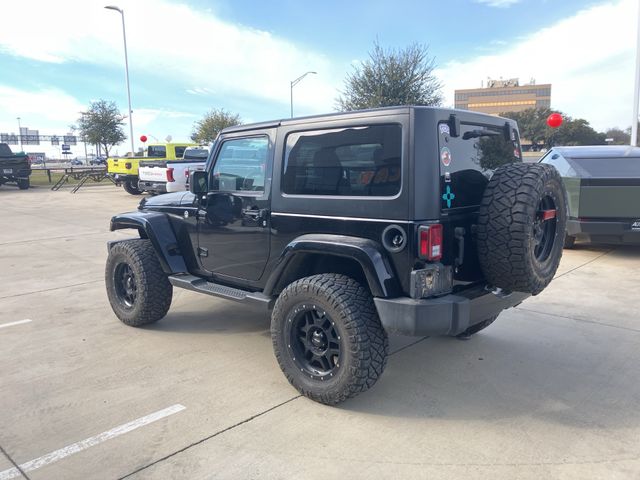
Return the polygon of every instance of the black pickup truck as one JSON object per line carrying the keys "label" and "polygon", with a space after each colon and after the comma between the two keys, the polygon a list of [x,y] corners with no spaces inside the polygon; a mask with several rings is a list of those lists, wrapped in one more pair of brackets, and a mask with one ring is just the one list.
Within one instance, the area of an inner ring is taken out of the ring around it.
{"label": "black pickup truck", "polygon": [[560,176],[552,165],[522,163],[518,127],[512,120],[467,111],[422,107],[394,107],[278,121],[227,128],[220,134],[203,171],[191,172],[189,192],[172,193],[142,200],[137,211],[113,216],[110,230],[133,229],[139,238],[109,242],[105,276],[108,299],[117,317],[128,326],[140,326],[161,320],[170,308],[174,286],[242,303],[258,304],[271,311],[271,337],[276,358],[290,383],[306,396],[325,404],[336,404],[370,388],[382,374],[388,357],[388,334],[470,336],[489,326],[501,312],[542,291],[553,278],[561,257],[567,216],[566,197]]}
{"label": "black pickup truck", "polygon": [[19,189],[25,190],[29,188],[30,184],[31,164],[27,155],[23,153],[14,154],[9,146],[5,143],[0,143],[0,185],[7,183],[16,183]]}

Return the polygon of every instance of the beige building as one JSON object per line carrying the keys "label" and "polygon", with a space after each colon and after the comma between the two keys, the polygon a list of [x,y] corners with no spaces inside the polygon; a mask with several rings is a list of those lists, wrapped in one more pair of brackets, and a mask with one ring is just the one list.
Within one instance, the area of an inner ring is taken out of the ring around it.
{"label": "beige building", "polygon": [[509,112],[521,111],[530,108],[538,108],[551,107],[551,84],[544,84],[536,85],[533,81],[529,84],[520,86],[518,79],[500,80],[493,80],[489,79],[485,88],[455,90],[455,108],[475,111],[497,115]]}

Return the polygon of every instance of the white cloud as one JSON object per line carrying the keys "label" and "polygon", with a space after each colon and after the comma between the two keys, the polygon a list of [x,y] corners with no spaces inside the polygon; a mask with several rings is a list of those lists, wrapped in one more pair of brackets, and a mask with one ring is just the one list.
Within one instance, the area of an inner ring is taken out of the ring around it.
{"label": "white cloud", "polygon": [[476,3],[485,4],[488,6],[492,7],[501,8],[507,8],[514,4],[518,3],[522,0],[476,0]]}
{"label": "white cloud", "polygon": [[[46,89],[34,91],[26,91],[0,85],[0,110],[3,114],[0,123],[0,132],[18,132],[16,117],[21,117],[22,126],[37,127],[43,130],[42,134],[60,133],[65,134],[68,130],[68,125],[75,122],[86,107],[75,98],[62,91],[55,89]],[[51,131],[43,131],[46,129],[54,129]],[[59,130],[62,125],[63,131]]]}
{"label": "white cloud", "polygon": [[575,16],[563,20],[514,43],[511,47],[496,47],[493,54],[480,56],[468,61],[451,61],[438,70],[437,74],[445,84],[446,103],[452,106],[454,89],[479,87],[481,81],[487,78],[506,78],[519,77],[523,82],[533,77],[540,83],[552,83],[552,107],[559,109],[574,117],[586,118],[597,130],[617,125],[625,127],[631,124],[631,111],[634,83],[635,37],[635,19],[637,15],[637,3],[633,0],[620,0],[577,12]]}
{"label": "white cloud", "polygon": [[[284,112],[289,99],[289,81],[308,70],[318,71],[319,75],[308,78],[294,89],[297,109],[312,112],[332,110],[336,94],[335,81],[343,75],[333,72],[330,60],[322,54],[296,45],[271,33],[222,21],[215,14],[165,0],[119,0],[118,4],[125,12],[130,70],[132,74],[132,90],[136,88],[136,71],[154,72],[160,77],[176,79],[187,85],[198,85],[187,93],[202,94],[235,95],[282,102]],[[33,6],[28,2],[9,2],[3,6],[3,18],[29,18],[29,29],[21,22],[6,22],[0,30],[0,51],[14,55],[42,61],[59,63],[77,61],[121,67],[123,63],[121,19],[119,13],[103,9],[105,0],[59,0],[55,2],[39,2],[37,15],[32,15]],[[83,21],[69,23],[70,15]]]}

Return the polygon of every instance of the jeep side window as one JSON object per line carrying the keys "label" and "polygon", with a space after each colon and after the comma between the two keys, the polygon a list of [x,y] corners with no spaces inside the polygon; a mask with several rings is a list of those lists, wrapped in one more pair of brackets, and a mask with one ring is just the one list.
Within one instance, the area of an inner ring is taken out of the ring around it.
{"label": "jeep side window", "polygon": [[302,195],[360,196],[394,196],[400,192],[401,181],[402,131],[400,125],[393,124],[297,132],[292,133],[287,136],[282,182],[282,189],[285,194]]}
{"label": "jeep side window", "polygon": [[175,158],[179,159],[183,158],[184,153],[186,148],[185,146],[176,146],[175,149]]}
{"label": "jeep side window", "polygon": [[264,192],[266,164],[269,145],[269,139],[265,136],[227,140],[222,145],[217,157],[212,174],[211,191],[253,191]]}
{"label": "jeep side window", "polygon": [[158,145],[154,146],[149,146],[147,150],[147,156],[150,157],[158,158],[162,158],[166,157],[166,147],[162,145]]}

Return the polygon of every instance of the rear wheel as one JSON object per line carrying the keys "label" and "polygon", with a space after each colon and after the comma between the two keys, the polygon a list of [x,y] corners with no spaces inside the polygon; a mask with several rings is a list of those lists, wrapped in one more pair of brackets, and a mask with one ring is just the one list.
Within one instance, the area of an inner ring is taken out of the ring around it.
{"label": "rear wheel", "polygon": [[113,246],[109,252],[105,272],[105,280],[108,298],[112,308],[117,317],[125,324],[137,327],[155,322],[164,317],[170,308],[172,297],[172,286],[162,268],[150,240],[146,239],[137,239],[120,242]]}
{"label": "rear wheel", "polygon": [[336,274],[322,274],[304,278],[290,284],[279,296],[272,315],[271,332],[275,355],[283,372],[291,384],[304,395],[316,401],[333,406],[372,387],[385,369],[388,352],[388,339],[379,319],[370,293],[357,282],[347,276]]}
{"label": "rear wheel", "polygon": [[123,187],[126,192],[132,195],[139,195],[143,192],[138,188],[137,183],[137,181],[128,179],[123,182]]}
{"label": "rear wheel", "polygon": [[561,259],[566,221],[566,197],[561,178],[553,166],[544,164],[521,164],[503,166],[496,170],[485,190],[479,213],[477,233],[478,255],[483,272],[489,283],[502,289],[536,294],[541,292],[552,280]]}
{"label": "rear wheel", "polygon": [[19,179],[17,180],[17,184],[19,189],[24,190],[28,189],[30,186],[30,182],[29,178],[24,178],[26,179]]}

